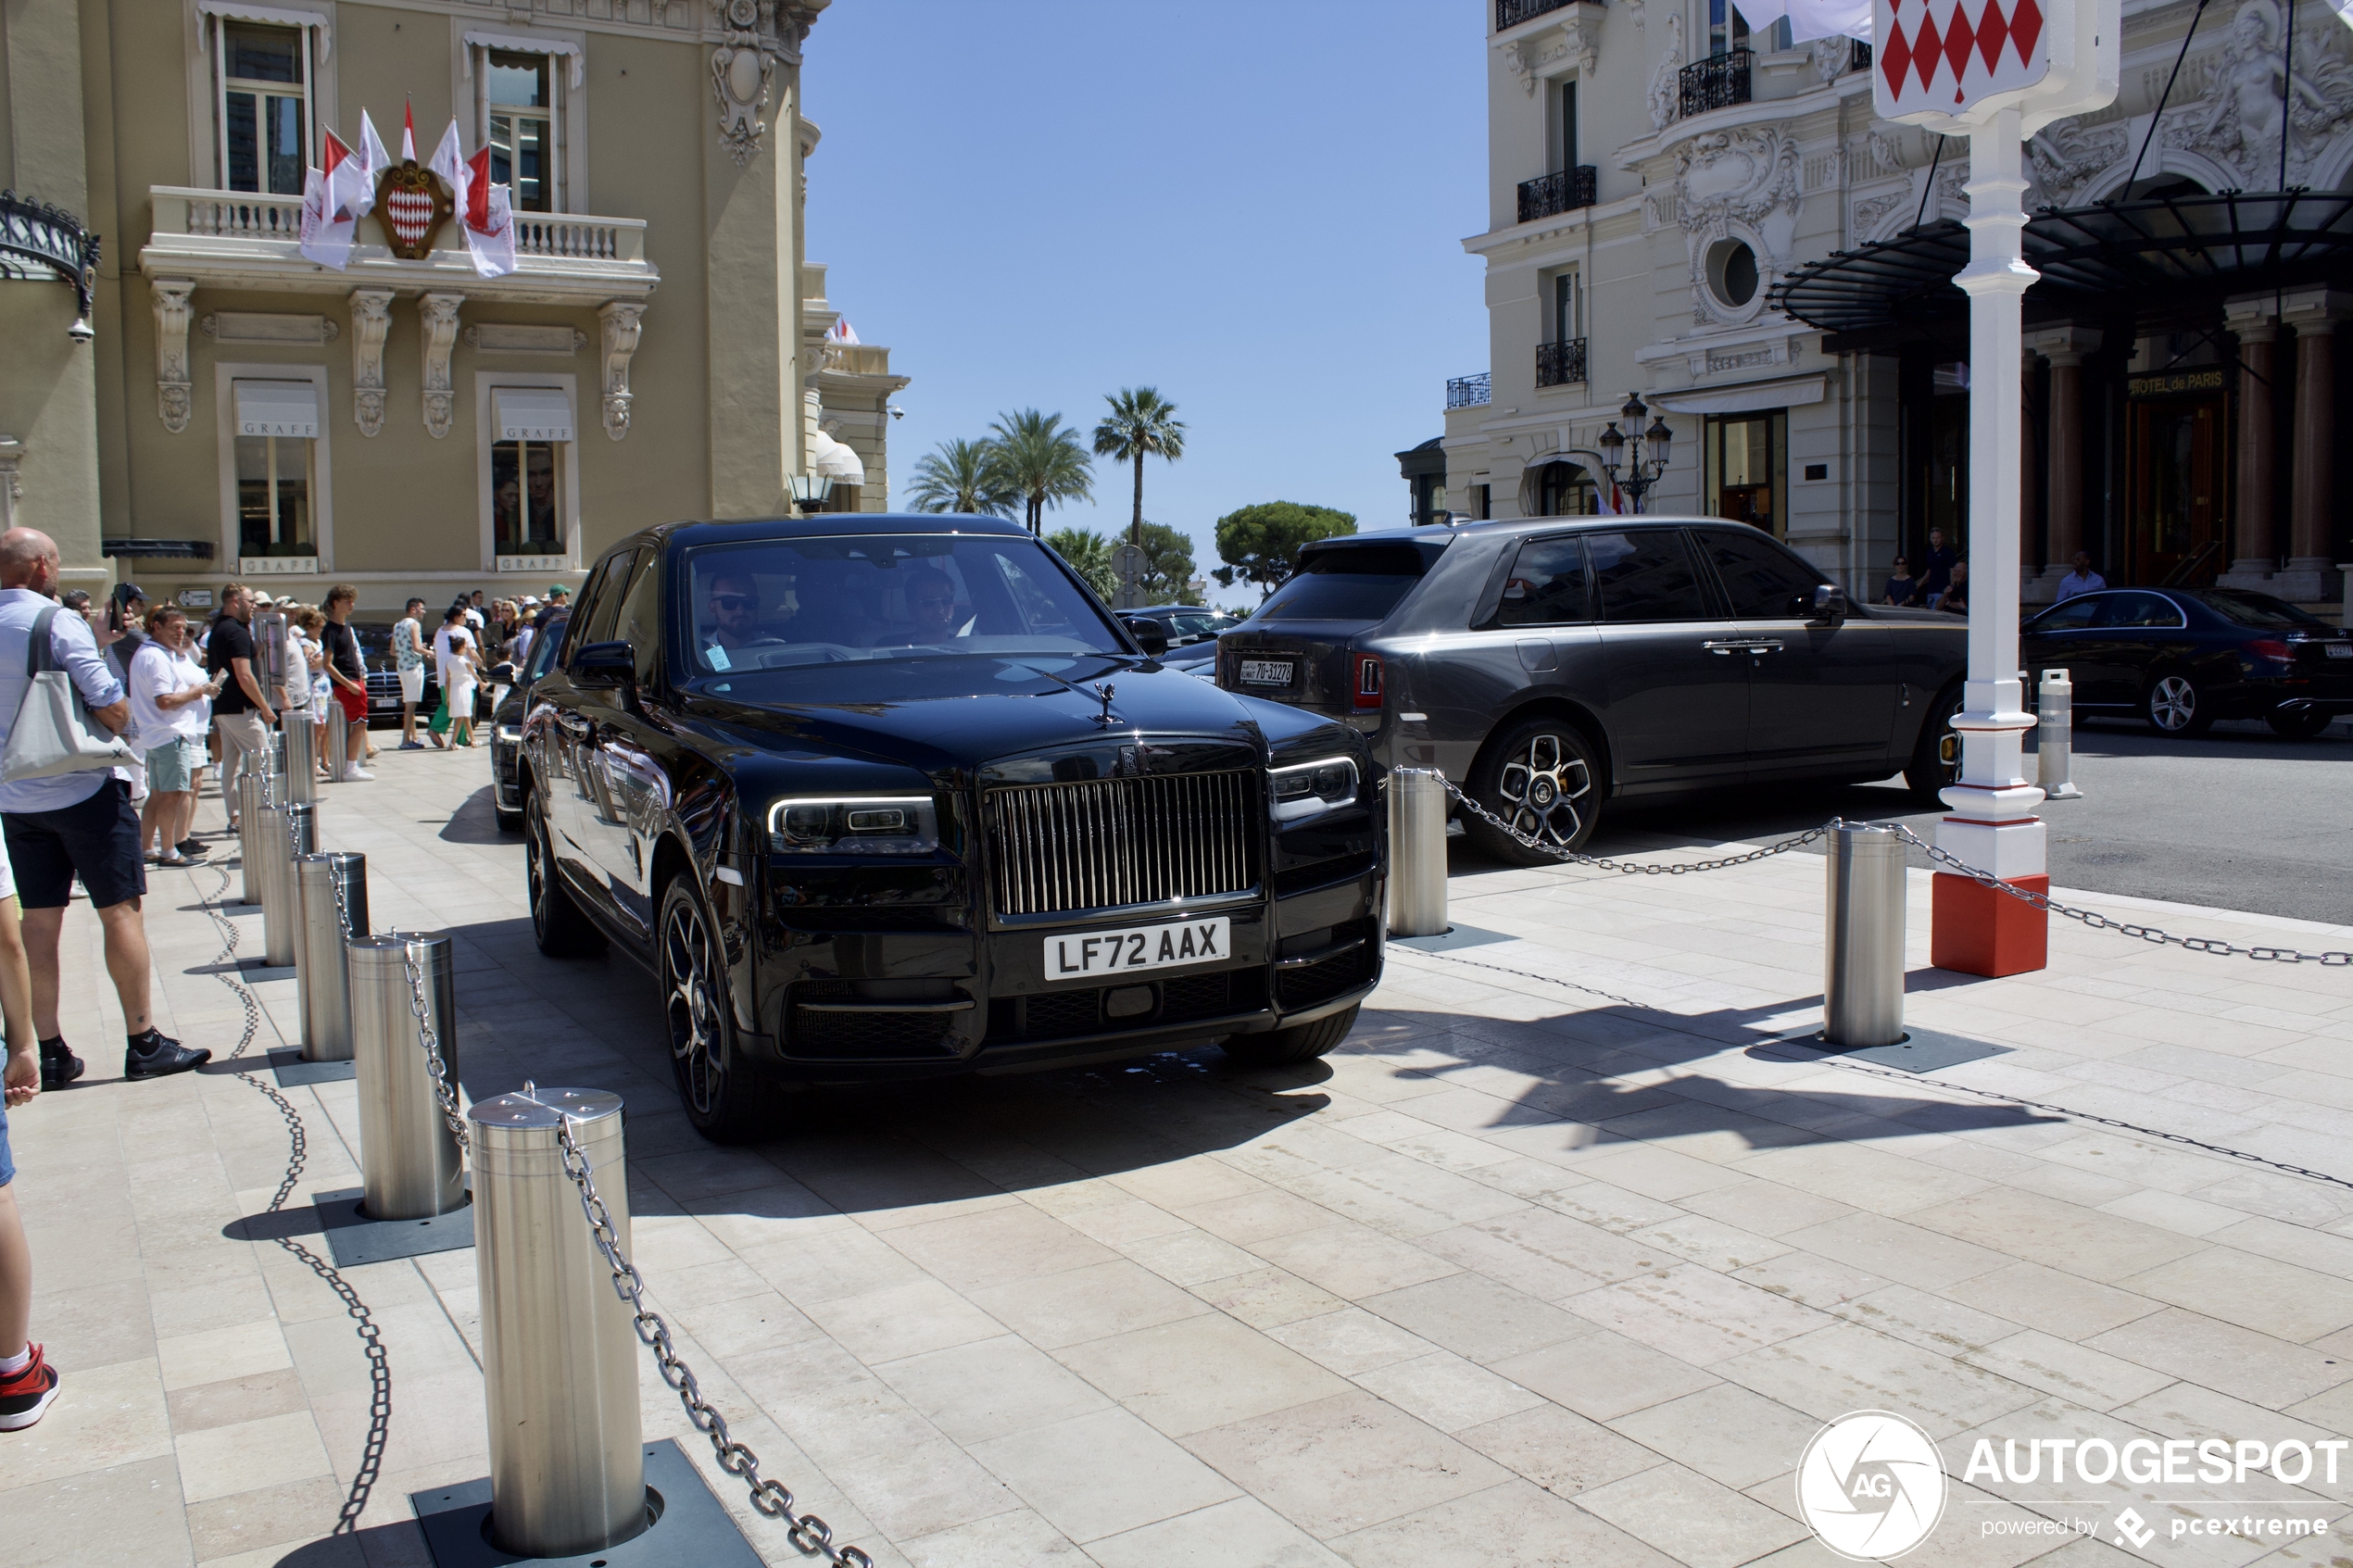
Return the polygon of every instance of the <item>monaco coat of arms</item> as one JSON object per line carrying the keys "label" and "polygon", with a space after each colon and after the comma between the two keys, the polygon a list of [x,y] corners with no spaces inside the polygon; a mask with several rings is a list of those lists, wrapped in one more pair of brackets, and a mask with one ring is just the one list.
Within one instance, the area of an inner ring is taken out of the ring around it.
{"label": "monaco coat of arms", "polygon": [[387,234],[392,254],[402,260],[422,260],[429,255],[440,228],[453,215],[454,196],[434,171],[409,159],[386,168],[379,178],[376,210]]}

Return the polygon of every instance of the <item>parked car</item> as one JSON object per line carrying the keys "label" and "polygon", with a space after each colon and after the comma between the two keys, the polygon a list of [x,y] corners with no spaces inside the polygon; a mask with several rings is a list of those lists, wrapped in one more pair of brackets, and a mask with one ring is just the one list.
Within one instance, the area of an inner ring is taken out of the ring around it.
{"label": "parked car", "polygon": [[493,668],[490,684],[509,686],[508,694],[492,715],[490,754],[494,814],[497,824],[502,832],[520,832],[523,825],[523,812],[517,775],[523,716],[527,707],[530,684],[549,669],[562,643],[562,623],[560,620],[549,631],[535,637],[520,668],[509,661]]}
{"label": "parked car", "polygon": [[1124,621],[1131,624],[1139,621],[1150,621],[1161,626],[1170,650],[1214,640],[1220,632],[1239,622],[1235,618],[1201,607],[1170,604],[1119,611]]}
{"label": "parked car", "polygon": [[[350,623],[360,647],[367,673],[370,726],[398,721],[402,706],[396,662],[391,645],[392,622],[355,621]],[[425,667],[424,694],[419,707],[420,716],[430,716],[440,702],[437,674],[429,656]]]}
{"label": "parked car", "polygon": [[2078,596],[2045,610],[2021,629],[2021,660],[2037,681],[2045,667],[2069,670],[2074,709],[2087,717],[2137,715],[2160,734],[2196,735],[2220,719],[2262,718],[2281,735],[2308,739],[2340,714],[2353,713],[2353,635],[2275,597],[2253,591],[2120,588]]}
{"label": "parked car", "polygon": [[543,951],[562,956],[610,943],[653,970],[665,1006],[677,1085],[690,1122],[713,1138],[773,1132],[768,1091],[781,1085],[1009,1072],[1122,1058],[1213,1041],[1253,1065],[1301,1060],[1339,1044],[1382,969],[1383,781],[1362,737],[1335,720],[1209,687],[1152,661],[1061,559],[1014,522],[970,516],[825,514],[775,521],[668,524],[624,539],[596,564],[552,666],[529,687],[517,760],[534,932]]}
{"label": "parked car", "polygon": [[[1862,782],[1902,771],[1913,791],[1929,799],[1955,776],[1959,750],[1948,721],[1959,705],[1966,651],[1966,623],[1939,612],[1853,605],[1811,565],[1756,528],[1720,520],[1640,518],[1519,520],[1327,540],[1302,550],[1300,569],[1243,624],[1217,639],[1218,684],[1350,722],[1389,766],[1436,767],[1522,833],[1557,848],[1580,848],[1606,803],[1708,787],[1778,781]],[[1466,829],[1487,852],[1522,865],[1552,859],[1466,814]]]}

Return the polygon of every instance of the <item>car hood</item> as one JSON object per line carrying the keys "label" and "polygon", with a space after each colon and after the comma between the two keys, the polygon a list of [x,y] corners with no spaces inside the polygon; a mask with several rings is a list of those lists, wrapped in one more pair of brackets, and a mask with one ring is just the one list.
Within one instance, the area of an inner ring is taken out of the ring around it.
{"label": "car hood", "polygon": [[[1219,737],[1280,750],[1327,730],[1353,737],[1344,727],[1319,722],[1290,709],[1219,690],[1181,671],[1088,657],[1081,659],[1000,660],[825,666],[822,676],[802,671],[698,683],[686,696],[686,714],[753,748],[784,753],[846,754],[913,767],[927,774],[971,770],[993,760],[1134,732]],[[1090,688],[1100,683],[1113,687],[1112,724],[1099,722],[1104,705]]]}

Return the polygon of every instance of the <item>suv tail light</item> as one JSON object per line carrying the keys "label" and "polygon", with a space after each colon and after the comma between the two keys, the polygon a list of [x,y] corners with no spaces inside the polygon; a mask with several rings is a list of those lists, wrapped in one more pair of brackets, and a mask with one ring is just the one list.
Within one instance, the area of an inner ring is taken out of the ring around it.
{"label": "suv tail light", "polygon": [[2284,640],[2266,638],[2252,640],[2243,645],[2243,651],[2248,658],[2291,663],[2296,659],[2295,650]]}
{"label": "suv tail light", "polygon": [[1380,656],[1358,652],[1354,657],[1354,675],[1353,694],[1353,707],[1358,710],[1378,710],[1384,705],[1384,667]]}

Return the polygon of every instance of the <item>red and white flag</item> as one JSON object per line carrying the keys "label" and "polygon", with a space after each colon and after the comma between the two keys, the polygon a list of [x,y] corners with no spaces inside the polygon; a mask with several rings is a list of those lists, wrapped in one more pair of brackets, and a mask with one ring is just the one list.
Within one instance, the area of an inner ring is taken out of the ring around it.
{"label": "red and white flag", "polygon": [[413,105],[405,102],[402,156],[402,161],[414,161],[416,157],[413,119]]}
{"label": "red and white flag", "polygon": [[372,205],[376,177],[393,162],[367,111],[363,107],[360,145],[358,151],[362,167],[359,172],[367,186],[369,204]]}
{"label": "red and white flag", "polygon": [[[831,342],[846,345],[858,345],[861,341],[846,318],[838,319],[834,327],[828,331],[827,337]],[[2347,4],[2353,4],[2353,0],[2347,0]]]}
{"label": "red and white flag", "polygon": [[340,198],[342,187],[348,182],[344,167],[356,161],[351,152],[331,131],[323,133],[325,168],[307,169],[299,234],[299,251],[321,266],[338,270],[346,270],[358,218]]}
{"label": "red and white flag", "polygon": [[480,276],[496,277],[516,270],[514,238],[510,206],[506,187],[493,184],[489,177],[489,148],[483,149],[471,159],[465,157],[457,123],[452,119],[428,167],[448,185],[471,257]]}

